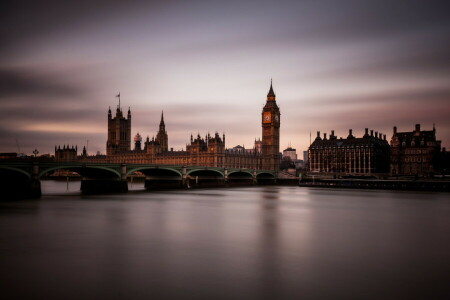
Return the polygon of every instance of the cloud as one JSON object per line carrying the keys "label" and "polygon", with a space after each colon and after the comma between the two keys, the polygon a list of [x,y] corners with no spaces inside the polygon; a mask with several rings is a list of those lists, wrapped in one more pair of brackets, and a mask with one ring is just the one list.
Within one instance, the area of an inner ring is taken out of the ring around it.
{"label": "cloud", "polygon": [[85,91],[82,88],[63,82],[59,76],[60,74],[51,75],[32,69],[28,69],[18,68],[10,69],[0,68],[0,98],[27,96],[39,97],[46,96],[51,96],[76,97],[81,95]]}

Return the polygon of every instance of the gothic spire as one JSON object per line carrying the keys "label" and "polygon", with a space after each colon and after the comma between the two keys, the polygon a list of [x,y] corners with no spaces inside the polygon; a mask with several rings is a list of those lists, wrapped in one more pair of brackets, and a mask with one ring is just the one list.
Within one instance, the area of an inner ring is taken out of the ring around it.
{"label": "gothic spire", "polygon": [[164,122],[163,110],[161,116],[160,126],[164,126],[165,125]]}
{"label": "gothic spire", "polygon": [[273,90],[272,82],[272,78],[271,81],[270,89],[267,95],[267,99],[270,100],[274,101],[275,99],[275,94]]}

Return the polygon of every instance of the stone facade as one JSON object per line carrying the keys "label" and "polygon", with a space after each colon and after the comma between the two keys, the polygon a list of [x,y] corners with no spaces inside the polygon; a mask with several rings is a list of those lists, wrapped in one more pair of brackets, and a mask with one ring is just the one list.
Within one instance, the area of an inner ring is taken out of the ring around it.
{"label": "stone facade", "polygon": [[391,173],[394,175],[427,175],[434,172],[434,166],[440,154],[441,141],[436,140],[436,130],[433,125],[433,129],[428,131],[421,131],[420,124],[415,124],[415,130],[408,132],[397,132],[397,127],[393,127],[393,135],[391,139]]}
{"label": "stone facade", "polygon": [[339,173],[357,175],[370,175],[376,173],[389,173],[389,145],[384,134],[383,136],[377,132],[369,131],[366,127],[364,136],[360,138],[354,137],[350,128],[348,138],[337,138],[332,130],[329,139],[325,133],[323,138],[320,137],[320,132],[317,132],[317,137],[310,146],[308,152],[308,164],[310,172],[335,173]]}
{"label": "stone facade", "polygon": [[194,166],[209,166],[213,167],[279,170],[279,142],[280,112],[275,100],[275,95],[271,84],[266,103],[263,109],[262,118],[262,140],[255,140],[254,149],[235,148],[226,149],[225,142],[225,133],[221,137],[217,132],[213,135],[207,134],[204,138],[199,135],[194,138],[191,134],[190,143],[186,145],[186,150],[176,151],[168,148],[168,136],[165,126],[164,117],[162,113],[158,133],[151,140],[148,136],[142,148],[142,138],[138,132],[134,139],[135,145],[134,150],[130,150],[131,140],[131,113],[129,109],[127,118],[123,117],[120,107],[117,108],[116,116],[112,118],[110,109],[108,113],[108,132],[107,153],[106,157],[86,157],[81,159],[97,162],[139,164],[177,165]]}
{"label": "stone facade", "polygon": [[108,135],[107,140],[106,151],[107,155],[112,155],[121,153],[125,153],[131,150],[131,112],[129,107],[128,111],[127,118],[124,117],[120,105],[118,105],[116,110],[116,114],[114,118],[112,116],[111,109],[108,110]]}
{"label": "stone facade", "polygon": [[262,112],[262,157],[263,155],[262,167],[263,169],[274,170],[279,170],[280,158],[280,152],[279,148],[280,140],[280,111],[277,105],[276,101],[276,97],[271,84],[269,92],[267,96],[267,100]]}

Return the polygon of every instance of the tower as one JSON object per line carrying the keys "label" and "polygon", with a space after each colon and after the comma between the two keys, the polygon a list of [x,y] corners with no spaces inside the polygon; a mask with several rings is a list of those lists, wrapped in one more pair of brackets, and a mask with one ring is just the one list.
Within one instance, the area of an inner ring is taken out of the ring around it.
{"label": "tower", "polygon": [[131,149],[131,112],[129,107],[128,111],[127,118],[124,117],[122,110],[119,103],[116,110],[116,114],[114,118],[112,116],[111,110],[109,107],[108,114],[108,136],[106,148],[107,155],[118,154],[130,151]]}
{"label": "tower", "polygon": [[156,136],[156,140],[159,144],[162,152],[168,151],[168,136],[165,127],[163,112],[162,111],[160,124],[159,126],[159,130]]}
{"label": "tower", "polygon": [[267,100],[262,112],[262,168],[268,170],[273,170],[278,171],[280,162],[279,152],[280,126],[280,111],[276,103],[276,97],[272,85],[272,80],[270,89],[267,95]]}

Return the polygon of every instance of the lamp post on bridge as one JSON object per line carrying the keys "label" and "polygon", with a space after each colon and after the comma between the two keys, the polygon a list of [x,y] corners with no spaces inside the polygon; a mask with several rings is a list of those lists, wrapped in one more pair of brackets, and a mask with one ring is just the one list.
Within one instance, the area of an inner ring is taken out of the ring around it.
{"label": "lamp post on bridge", "polygon": [[36,159],[38,153],[40,152],[36,149],[33,151],[33,153]]}

